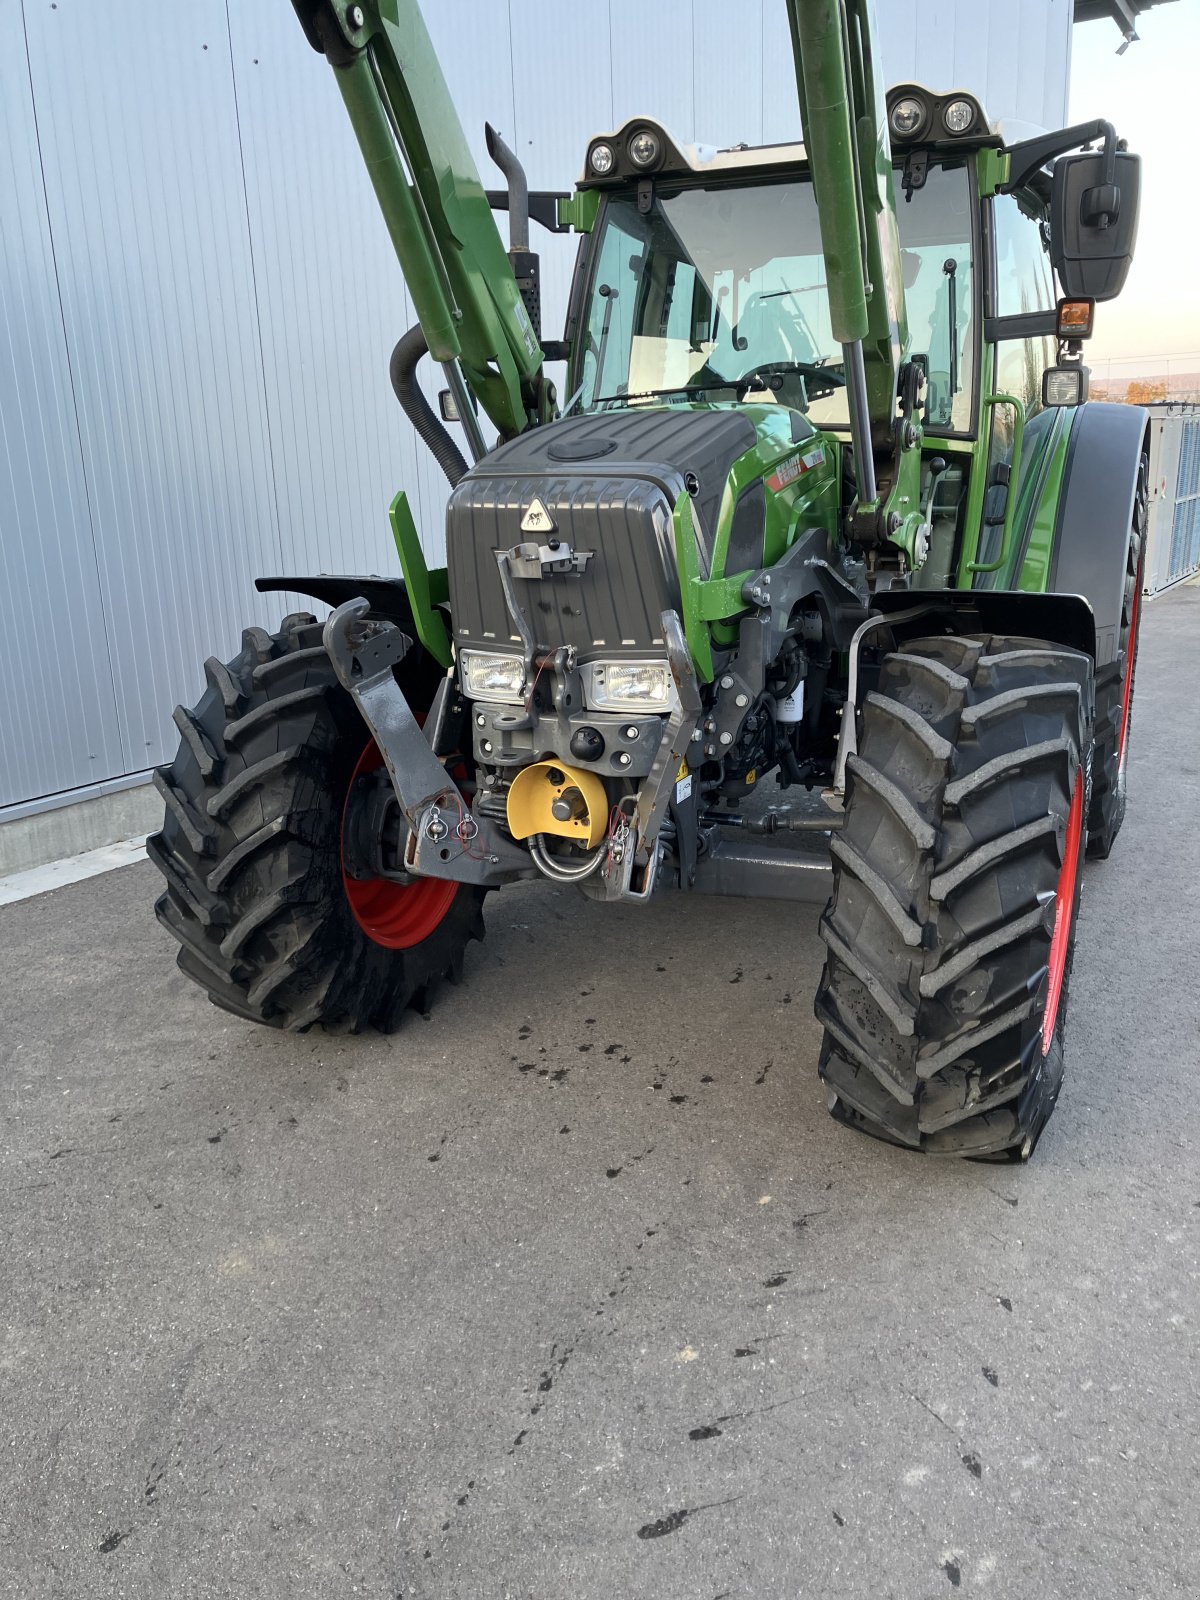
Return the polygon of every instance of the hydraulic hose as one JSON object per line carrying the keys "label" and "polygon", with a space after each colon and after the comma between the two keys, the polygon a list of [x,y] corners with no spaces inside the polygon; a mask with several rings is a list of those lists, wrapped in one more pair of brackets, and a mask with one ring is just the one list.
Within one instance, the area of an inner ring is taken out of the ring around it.
{"label": "hydraulic hose", "polygon": [[467,471],[466,461],[448,431],[427,401],[416,380],[416,369],[420,359],[428,353],[428,344],[420,325],[415,325],[404,334],[394,347],[389,364],[389,375],[393,389],[406,416],[430,451],[453,488]]}

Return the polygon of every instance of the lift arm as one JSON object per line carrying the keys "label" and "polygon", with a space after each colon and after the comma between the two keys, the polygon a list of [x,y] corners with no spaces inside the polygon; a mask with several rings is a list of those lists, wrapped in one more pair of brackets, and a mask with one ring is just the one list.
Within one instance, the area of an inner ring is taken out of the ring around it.
{"label": "lift arm", "polygon": [[911,550],[921,520],[916,516],[920,434],[915,411],[917,373],[908,364],[909,344],[882,78],[873,52],[869,0],[787,0],[805,147],[813,178],[825,260],[832,331],[843,347],[858,486],[855,531],[869,543],[885,537]]}
{"label": "lift arm", "polygon": [[309,42],[329,60],[355,131],[430,352],[455,380],[459,373],[503,438],[510,438],[552,414],[552,400],[543,377],[543,355],[442,74],[416,0],[292,0]]}

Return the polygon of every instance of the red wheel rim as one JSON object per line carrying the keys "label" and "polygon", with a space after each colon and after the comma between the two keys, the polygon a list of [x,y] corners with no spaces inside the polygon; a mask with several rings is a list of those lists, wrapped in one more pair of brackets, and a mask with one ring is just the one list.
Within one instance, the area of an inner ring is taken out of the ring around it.
{"label": "red wheel rim", "polygon": [[1063,859],[1056,892],[1055,919],[1048,964],[1048,992],[1042,1027],[1043,1057],[1048,1053],[1054,1034],[1057,1015],[1061,1001],[1068,953],[1083,830],[1083,776],[1081,771],[1076,778],[1068,817]]}
{"label": "red wheel rim", "polygon": [[1139,560],[1137,572],[1124,675],[1122,707],[1118,744],[1118,772],[1124,767],[1131,706],[1141,592],[1142,564]]}
{"label": "red wheel rim", "polygon": [[[340,840],[343,888],[351,911],[360,929],[374,943],[388,949],[401,950],[412,948],[430,937],[446,916],[460,887],[456,882],[424,878],[405,884],[385,879],[363,879],[351,877],[346,871],[343,848]],[[369,740],[362,753],[351,776],[346,805],[357,777],[383,766],[383,758],[374,740]],[[344,805],[342,835],[344,841],[345,809]]]}

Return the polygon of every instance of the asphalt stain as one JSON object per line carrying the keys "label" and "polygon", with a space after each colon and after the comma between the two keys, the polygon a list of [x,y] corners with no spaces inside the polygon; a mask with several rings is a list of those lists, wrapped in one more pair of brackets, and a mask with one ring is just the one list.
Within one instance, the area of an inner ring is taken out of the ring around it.
{"label": "asphalt stain", "polygon": [[529,1038],[532,1033],[532,1027],[528,1024],[524,1024],[518,1029],[517,1038],[523,1040]]}
{"label": "asphalt stain", "polygon": [[607,1057],[612,1057],[620,1050],[624,1049],[623,1043],[611,1043],[604,1048],[603,1054]]}
{"label": "asphalt stain", "polygon": [[840,1527],[845,1527],[845,1520],[836,1509],[833,1509],[832,1514],[835,1523]]}
{"label": "asphalt stain", "polygon": [[958,1564],[952,1560],[947,1559],[942,1565],[942,1568],[953,1587],[958,1588],[961,1583],[961,1570]]}
{"label": "asphalt stain", "polygon": [[516,1449],[521,1446],[527,1436],[528,1429],[521,1429],[514,1439],[513,1444],[506,1453],[510,1456],[514,1454]]}
{"label": "asphalt stain", "polygon": [[700,1082],[706,1084],[711,1083],[716,1081],[712,1075],[706,1074],[701,1077]]}
{"label": "asphalt stain", "polygon": [[654,1521],[645,1524],[637,1531],[637,1537],[642,1540],[656,1539],[672,1534],[680,1529],[692,1513],[691,1509],[684,1508],[672,1512]]}
{"label": "asphalt stain", "polygon": [[682,1105],[688,1103],[688,1097],[681,1094],[676,1094],[669,1097],[669,1103],[675,1105]]}
{"label": "asphalt stain", "polygon": [[165,1466],[153,1461],[147,1476],[144,1491],[144,1499],[147,1504],[152,1504],[157,1496],[158,1488],[165,1474]]}
{"label": "asphalt stain", "polygon": [[717,1425],[705,1425],[690,1430],[688,1434],[689,1441],[697,1442],[708,1440],[722,1435],[722,1431]]}
{"label": "asphalt stain", "polygon": [[994,1387],[998,1387],[999,1383],[998,1375],[996,1371],[990,1367],[984,1366],[981,1370],[986,1380]]}
{"label": "asphalt stain", "polygon": [[740,1347],[734,1349],[734,1358],[742,1358],[754,1356],[759,1353],[757,1348],[750,1346]]}
{"label": "asphalt stain", "polygon": [[765,1083],[768,1074],[773,1064],[773,1058],[767,1061],[758,1077],[754,1080],[756,1085],[761,1085]]}
{"label": "asphalt stain", "polygon": [[735,970],[735,975],[729,980],[731,984],[736,984],[741,982],[743,977],[743,969],[739,967]]}
{"label": "asphalt stain", "polygon": [[207,1142],[213,1145],[219,1144],[222,1139],[222,1133],[218,1133],[208,1137]]}
{"label": "asphalt stain", "polygon": [[607,1169],[605,1174],[608,1179],[613,1179],[617,1177],[623,1169],[619,1166],[617,1167],[611,1167]]}
{"label": "asphalt stain", "polygon": [[742,1496],[733,1496],[728,1499],[689,1508],[680,1508],[644,1525],[637,1530],[637,1537],[642,1540],[650,1540],[670,1535],[678,1531],[690,1517],[701,1511],[735,1503]]}
{"label": "asphalt stain", "polygon": [[61,1147],[50,1155],[49,1160],[53,1161],[70,1154],[75,1153],[77,1147]]}
{"label": "asphalt stain", "polygon": [[568,1125],[563,1125],[559,1131],[560,1135],[569,1134],[571,1130]]}
{"label": "asphalt stain", "polygon": [[783,1286],[788,1280],[789,1274],[785,1272],[781,1272],[764,1281],[763,1286],[767,1288],[775,1288]]}
{"label": "asphalt stain", "polygon": [[577,1045],[577,1050],[581,1053],[586,1053],[592,1050],[593,1046],[591,1043],[581,1043]]}
{"label": "asphalt stain", "polygon": [[998,1302],[1007,1312],[1011,1313],[1013,1309],[1011,1299],[1005,1295],[997,1297]]}
{"label": "asphalt stain", "polygon": [[128,1537],[132,1530],[111,1530],[98,1546],[99,1553],[107,1555],[114,1552],[122,1541]]}
{"label": "asphalt stain", "polygon": [[961,1458],[963,1464],[976,1479],[982,1479],[982,1464],[978,1456],[972,1452],[966,1452]]}

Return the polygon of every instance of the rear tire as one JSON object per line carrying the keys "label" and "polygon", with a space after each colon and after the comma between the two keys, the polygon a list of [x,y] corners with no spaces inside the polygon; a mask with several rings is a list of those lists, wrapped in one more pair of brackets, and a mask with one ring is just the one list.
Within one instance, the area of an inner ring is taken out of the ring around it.
{"label": "rear tire", "polygon": [[[167,807],[163,829],[147,842],[147,852],[167,881],[155,913],[179,944],[178,965],[218,1006],[244,1019],[299,1032],[317,1023],[337,1031],[395,1030],[410,1007],[426,1011],[442,978],[458,981],[468,940],[483,937],[482,890],[463,884],[448,896],[440,883],[420,879],[416,892],[433,891],[430,913],[407,919],[415,941],[399,949],[374,938],[351,904],[342,873],[342,826],[347,793],[369,737],[352,699],[338,683],[322,641],[322,629],[308,613],[286,618],[278,635],[247,628],[241,653],[226,665],[211,658],[205,668],[209,686],[195,709],[177,708],[174,718],[183,736],[175,760],[154,775]],[[405,661],[405,688],[417,710],[426,707],[437,677],[415,649]]]}
{"label": "rear tire", "polygon": [[1144,454],[1140,459],[1130,541],[1128,549],[1117,658],[1096,672],[1096,744],[1087,854],[1103,860],[1109,856],[1125,816],[1128,759],[1140,625],[1146,527],[1148,510],[1148,459]]}
{"label": "rear tire", "polygon": [[862,712],[859,753],[849,760],[844,830],[833,838],[834,890],[820,928],[829,950],[815,1008],[826,1031],[819,1064],[835,1117],[862,1131],[922,1152],[1016,1160],[1030,1155],[1056,1103],[1063,1073],[1063,1039],[1088,810],[1093,719],[1093,664],[1085,655],[1034,639],[974,636],[916,639],[887,656]]}

